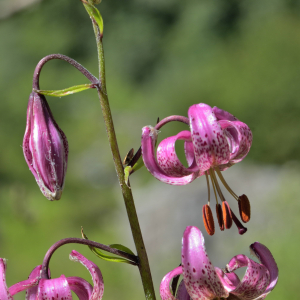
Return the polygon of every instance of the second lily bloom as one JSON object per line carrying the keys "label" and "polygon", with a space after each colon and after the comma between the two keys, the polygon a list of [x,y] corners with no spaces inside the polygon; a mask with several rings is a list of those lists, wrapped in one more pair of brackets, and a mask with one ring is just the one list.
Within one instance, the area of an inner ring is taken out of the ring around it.
{"label": "second lily bloom", "polygon": [[45,197],[50,200],[60,200],[64,185],[68,156],[68,144],[66,136],[58,126],[54,119],[49,106],[44,96],[32,91],[30,95],[28,104],[26,128],[23,143],[23,150],[25,158],[30,170],[35,177],[36,181]]}
{"label": "second lily bloom", "polygon": [[[212,218],[206,216],[212,216],[210,212],[210,191],[208,178],[210,177],[217,202],[217,212],[219,223],[221,230],[231,227],[232,221],[238,220],[233,214],[228,204],[223,195],[217,179],[218,175],[223,184],[232,196],[238,201],[242,220],[246,223],[250,218],[250,208],[248,198],[244,195],[239,197],[233,192],[224,179],[221,172],[244,159],[250,149],[252,142],[252,134],[248,126],[229,113],[216,107],[211,108],[208,104],[200,103],[190,107],[188,111],[188,122],[190,127],[190,131],[183,131],[174,136],[169,137],[161,141],[157,149],[156,158],[154,150],[157,138],[157,129],[150,126],[144,127],[142,133],[142,154],[145,165],[151,174],[162,182],[174,185],[186,185],[202,175],[206,176],[209,191],[208,204],[203,211],[209,213],[203,215],[205,225],[209,234],[214,234],[214,226]],[[189,167],[185,167],[180,161],[175,150],[175,144],[177,140],[183,140],[186,159]],[[243,234],[246,230],[238,221],[239,232]],[[222,203],[223,212],[220,217],[220,208],[218,202],[218,195]],[[172,117],[167,118],[172,120]]]}
{"label": "second lily bloom", "polygon": [[[181,265],[170,272],[163,278],[160,288],[160,293],[162,300],[210,300],[214,299],[247,300],[263,300],[270,293],[277,283],[278,279],[278,267],[271,253],[267,247],[257,242],[250,245],[251,252],[257,257],[260,263],[256,262],[242,254],[234,256],[229,262],[224,270],[213,266],[206,252],[204,242],[204,238],[200,230],[196,227],[189,226],[185,230],[182,241],[182,246]],[[176,298],[170,289],[170,284],[174,278],[182,274],[183,278],[177,290]],[[234,271],[243,267],[247,268],[244,276],[241,281]]]}

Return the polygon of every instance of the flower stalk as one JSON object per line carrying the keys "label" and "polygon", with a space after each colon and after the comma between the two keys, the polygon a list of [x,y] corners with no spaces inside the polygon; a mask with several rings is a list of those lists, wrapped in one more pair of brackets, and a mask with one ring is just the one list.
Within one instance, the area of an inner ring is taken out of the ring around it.
{"label": "flower stalk", "polygon": [[131,229],[138,257],[139,257],[139,265],[138,265],[146,299],[149,300],[156,300],[154,289],[148,258],[139,223],[133,197],[131,190],[127,185],[125,181],[124,169],[121,158],[114,127],[112,116],[108,99],[106,86],[105,67],[104,52],[102,40],[103,34],[92,17],[91,16],[95,35],[98,54],[99,74],[99,87],[97,88],[104,121],[116,171],[125,205]]}

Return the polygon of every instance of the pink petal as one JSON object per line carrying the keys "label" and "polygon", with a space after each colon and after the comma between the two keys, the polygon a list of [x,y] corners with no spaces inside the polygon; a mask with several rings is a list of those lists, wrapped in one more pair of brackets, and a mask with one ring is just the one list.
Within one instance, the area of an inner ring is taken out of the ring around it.
{"label": "pink petal", "polygon": [[39,266],[35,267],[33,271],[31,273],[28,279],[15,284],[9,288],[9,291],[13,297],[15,294],[33,287],[37,288],[37,284],[39,283],[40,275],[42,267],[40,264]]}
{"label": "pink petal", "polygon": [[[177,300],[172,294],[170,290],[170,283],[173,278],[181,274],[182,274],[182,267],[180,266],[170,272],[166,275],[164,277],[161,282],[160,287],[160,295],[162,300]],[[181,300],[180,298],[179,300]]]}
{"label": "pink petal", "polygon": [[39,283],[38,288],[36,299],[37,300],[62,300],[60,299],[68,300],[72,300],[72,297],[70,288],[66,278],[63,274],[59,278],[51,279],[41,279]]}
{"label": "pink petal", "polygon": [[73,250],[70,255],[70,259],[73,261],[77,261],[84,265],[90,273],[92,277],[94,287],[91,295],[88,300],[98,300],[102,299],[103,294],[104,290],[104,284],[102,275],[100,270],[96,264],[89,260],[79,253],[77,251]]}
{"label": "pink petal", "polygon": [[214,113],[217,119],[218,120],[222,120],[235,121],[239,120],[237,118],[228,112],[219,108],[215,106],[215,107],[212,108],[212,110]]}
{"label": "pink petal", "polygon": [[142,155],[144,163],[149,172],[156,178],[162,182],[174,185],[184,185],[190,183],[198,177],[198,172],[193,173],[189,175],[185,176],[182,173],[182,177],[178,177],[171,176],[167,174],[162,170],[158,164],[154,153],[157,136],[157,132],[152,126],[147,126],[142,128]]}
{"label": "pink petal", "polygon": [[[250,244],[250,248],[254,253],[259,260],[268,270],[270,274],[270,283],[267,287],[262,296],[264,296],[264,297],[269,293],[270,293],[277,283],[278,279],[278,268],[276,263],[269,249],[265,246],[257,242],[256,242],[251,245]],[[260,298],[263,299],[265,298]]]}
{"label": "pink petal", "polygon": [[189,164],[192,165],[194,158],[194,154],[191,136],[191,133],[188,131],[183,131],[174,136],[172,136],[165,139],[160,143],[157,149],[157,161],[159,166],[165,174],[176,177],[180,177],[192,174],[193,172],[198,171],[198,166],[195,170],[188,168],[184,167],[178,158],[175,149],[175,144],[177,140],[185,140],[185,151]]}
{"label": "pink petal", "polygon": [[89,300],[90,296],[92,295],[93,289],[93,288],[90,283],[83,279],[79,277],[68,277],[67,280],[71,290],[78,296],[79,300]]}
{"label": "pink petal", "polygon": [[177,290],[176,297],[179,300],[191,300],[191,298],[188,293],[185,286],[184,281],[182,280]]}
{"label": "pink petal", "polygon": [[238,277],[235,273],[224,273],[224,271],[217,267],[215,267],[215,270],[225,289],[229,292],[230,292],[235,289],[239,285],[240,281]]}
{"label": "pink petal", "polygon": [[229,146],[227,140],[226,136],[218,122],[216,117],[212,110],[212,108],[205,104],[202,103],[191,106],[189,109],[188,112],[193,143],[196,162],[198,166],[202,172],[206,171],[211,168],[211,167],[228,163],[230,156]]}
{"label": "pink petal", "polygon": [[218,122],[220,123],[225,132],[226,132],[233,137],[234,141],[233,143],[236,143],[236,150],[231,153],[230,160],[232,163],[236,163],[241,161],[248,153],[252,144],[252,133],[249,127],[244,123],[240,121],[231,122],[227,121],[222,121]]}
{"label": "pink petal", "polygon": [[13,300],[13,298],[9,291],[9,290],[6,283],[6,278],[5,274],[6,268],[6,263],[5,259],[1,258],[0,259],[0,300]]}
{"label": "pink petal", "polygon": [[193,300],[208,299],[213,299],[217,297],[228,297],[229,293],[224,288],[216,272],[207,255],[204,244],[204,238],[200,230],[196,227],[189,226],[185,230],[182,243],[182,264],[183,276],[186,288],[189,294]]}
{"label": "pink petal", "polygon": [[227,267],[228,271],[231,272],[239,268],[243,267],[247,267],[246,272],[241,282],[231,293],[237,296],[243,300],[252,300],[257,298],[261,296],[266,289],[269,284],[270,280],[270,274],[267,268],[263,265],[255,262],[244,255],[237,255],[231,259]]}
{"label": "pink petal", "polygon": [[[26,294],[26,300],[35,300],[37,294],[38,288],[37,284],[36,286],[31,287],[27,289]],[[42,267],[40,264],[39,266],[35,267],[28,277],[29,279],[36,278],[36,277],[40,278],[41,271]],[[49,272],[50,274],[50,271]]]}

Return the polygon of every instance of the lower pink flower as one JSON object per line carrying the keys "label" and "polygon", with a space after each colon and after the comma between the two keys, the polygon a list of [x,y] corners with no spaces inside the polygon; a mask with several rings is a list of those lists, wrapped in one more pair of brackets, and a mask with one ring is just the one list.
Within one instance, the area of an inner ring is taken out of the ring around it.
{"label": "lower pink flower", "polygon": [[62,274],[59,278],[51,279],[41,279],[41,275],[42,265],[37,266],[32,272],[27,280],[18,283],[8,288],[6,284],[5,272],[6,270],[6,263],[4,259],[0,258],[0,300],[13,300],[13,295],[22,291],[26,290],[26,300],[72,300],[71,290],[78,296],[79,300],[101,300],[103,295],[104,285],[102,275],[97,265],[87,259],[79,253],[73,250],[70,255],[71,260],[80,262],[81,264],[85,266],[92,276],[93,286],[85,280],[79,277],[66,277]]}
{"label": "lower pink flower", "polygon": [[[219,268],[213,266],[209,259],[205,249],[203,236],[200,230],[196,227],[188,226],[185,231],[182,242],[182,264],[166,275],[161,282],[160,293],[162,300],[203,300],[224,298],[234,300],[260,300],[264,299],[276,285],[278,278],[278,269],[275,261],[269,249],[263,245],[257,242],[253,243],[250,248],[253,253],[258,259],[260,263],[255,262],[244,255],[238,255],[232,258],[226,267],[224,271]],[[170,289],[170,283],[173,278],[182,274],[183,278],[177,290],[175,298]],[[242,267],[248,267],[242,280],[233,272]]]}

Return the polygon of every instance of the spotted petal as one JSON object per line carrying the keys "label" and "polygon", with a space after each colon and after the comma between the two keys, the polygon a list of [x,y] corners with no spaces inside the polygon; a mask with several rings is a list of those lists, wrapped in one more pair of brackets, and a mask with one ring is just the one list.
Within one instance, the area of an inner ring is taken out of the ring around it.
{"label": "spotted petal", "polygon": [[145,126],[142,130],[142,155],[144,163],[149,172],[156,178],[162,182],[174,185],[184,185],[190,183],[198,177],[198,172],[196,172],[186,176],[178,177],[172,176],[163,171],[157,162],[154,151],[155,151],[155,145],[157,138],[157,130],[150,126]]}
{"label": "spotted petal", "polygon": [[6,268],[6,263],[5,259],[1,258],[0,259],[0,300],[13,300],[13,298],[9,291],[9,290],[6,283],[6,278],[5,274]]}
{"label": "spotted petal", "polygon": [[104,284],[102,275],[100,270],[96,264],[89,260],[79,253],[77,251],[73,250],[70,255],[70,259],[73,261],[77,261],[84,265],[90,273],[92,277],[93,283],[93,290],[89,298],[89,300],[98,300],[102,299],[103,294],[104,290]]}
{"label": "spotted petal", "polygon": [[212,299],[219,297],[227,298],[229,294],[225,289],[207,255],[204,244],[204,238],[200,230],[196,227],[189,226],[185,230],[182,243],[182,266],[184,282],[188,293],[193,300]]}
{"label": "spotted petal", "polygon": [[196,162],[199,168],[202,172],[206,171],[212,167],[228,163],[230,158],[230,151],[228,142],[226,136],[217,119],[211,107],[206,104],[201,103],[191,106],[188,111],[188,115],[190,122],[190,126]]}
{"label": "spotted petal", "polygon": [[221,269],[217,267],[215,267],[215,270],[225,289],[229,292],[236,289],[236,288],[240,283],[240,281],[238,277],[235,273],[226,273]]}
{"label": "spotted petal", "polygon": [[270,274],[268,269],[263,265],[255,262],[244,255],[237,255],[231,259],[227,266],[228,271],[232,272],[239,268],[243,267],[247,267],[246,273],[240,283],[235,290],[231,291],[232,294],[235,295],[242,300],[251,300],[255,299],[259,297],[263,294],[270,282]]}
{"label": "spotted petal", "polygon": [[183,280],[182,280],[177,290],[176,297],[179,300],[192,300],[187,291]]}
{"label": "spotted petal", "polygon": [[[26,300],[35,300],[37,294],[38,288],[37,284],[36,286],[33,286],[27,289],[26,294]],[[38,265],[40,266],[35,267],[31,273],[30,274],[28,278],[28,279],[32,279],[37,277],[41,277],[40,276],[42,268],[42,265]],[[50,276],[50,270],[49,272],[49,278]]]}
{"label": "spotted petal", "polygon": [[93,289],[93,288],[90,283],[83,279],[84,278],[76,277],[68,277],[67,279],[70,289],[78,296],[79,300],[89,300],[90,296],[92,295]]}
{"label": "spotted petal", "polygon": [[37,288],[37,284],[39,283],[40,275],[42,267],[40,264],[39,266],[35,267],[33,271],[30,275],[28,279],[17,283],[10,287],[9,290],[9,291],[12,296],[22,291],[26,290],[30,288]]}
{"label": "spotted petal", "polygon": [[[188,131],[183,131],[174,136],[172,136],[165,139],[160,143],[157,149],[157,161],[160,168],[168,175],[176,177],[181,177],[192,174],[193,172],[197,172],[198,168],[195,162],[194,155],[191,133]],[[186,157],[190,167],[188,168],[184,167],[177,156],[175,149],[175,144],[177,140],[185,140],[185,151]]]}
{"label": "spotted petal", "polygon": [[270,282],[263,294],[261,299],[265,298],[267,294],[271,292],[277,283],[278,279],[278,268],[276,263],[271,253],[267,247],[257,242],[255,242],[249,247],[259,260],[268,270],[270,274]]}
{"label": "spotted petal", "polygon": [[[160,287],[160,295],[162,300],[177,300],[173,295],[170,290],[170,283],[173,278],[181,274],[182,274],[182,268],[183,267],[179,266],[167,274],[162,280]],[[180,300],[184,300],[179,298],[178,298]]]}
{"label": "spotted petal", "polygon": [[72,297],[70,288],[67,280],[65,276],[61,275],[59,278],[49,279],[41,279],[39,283],[38,288],[36,299],[37,300],[62,300],[60,299],[68,300],[72,300]]}

